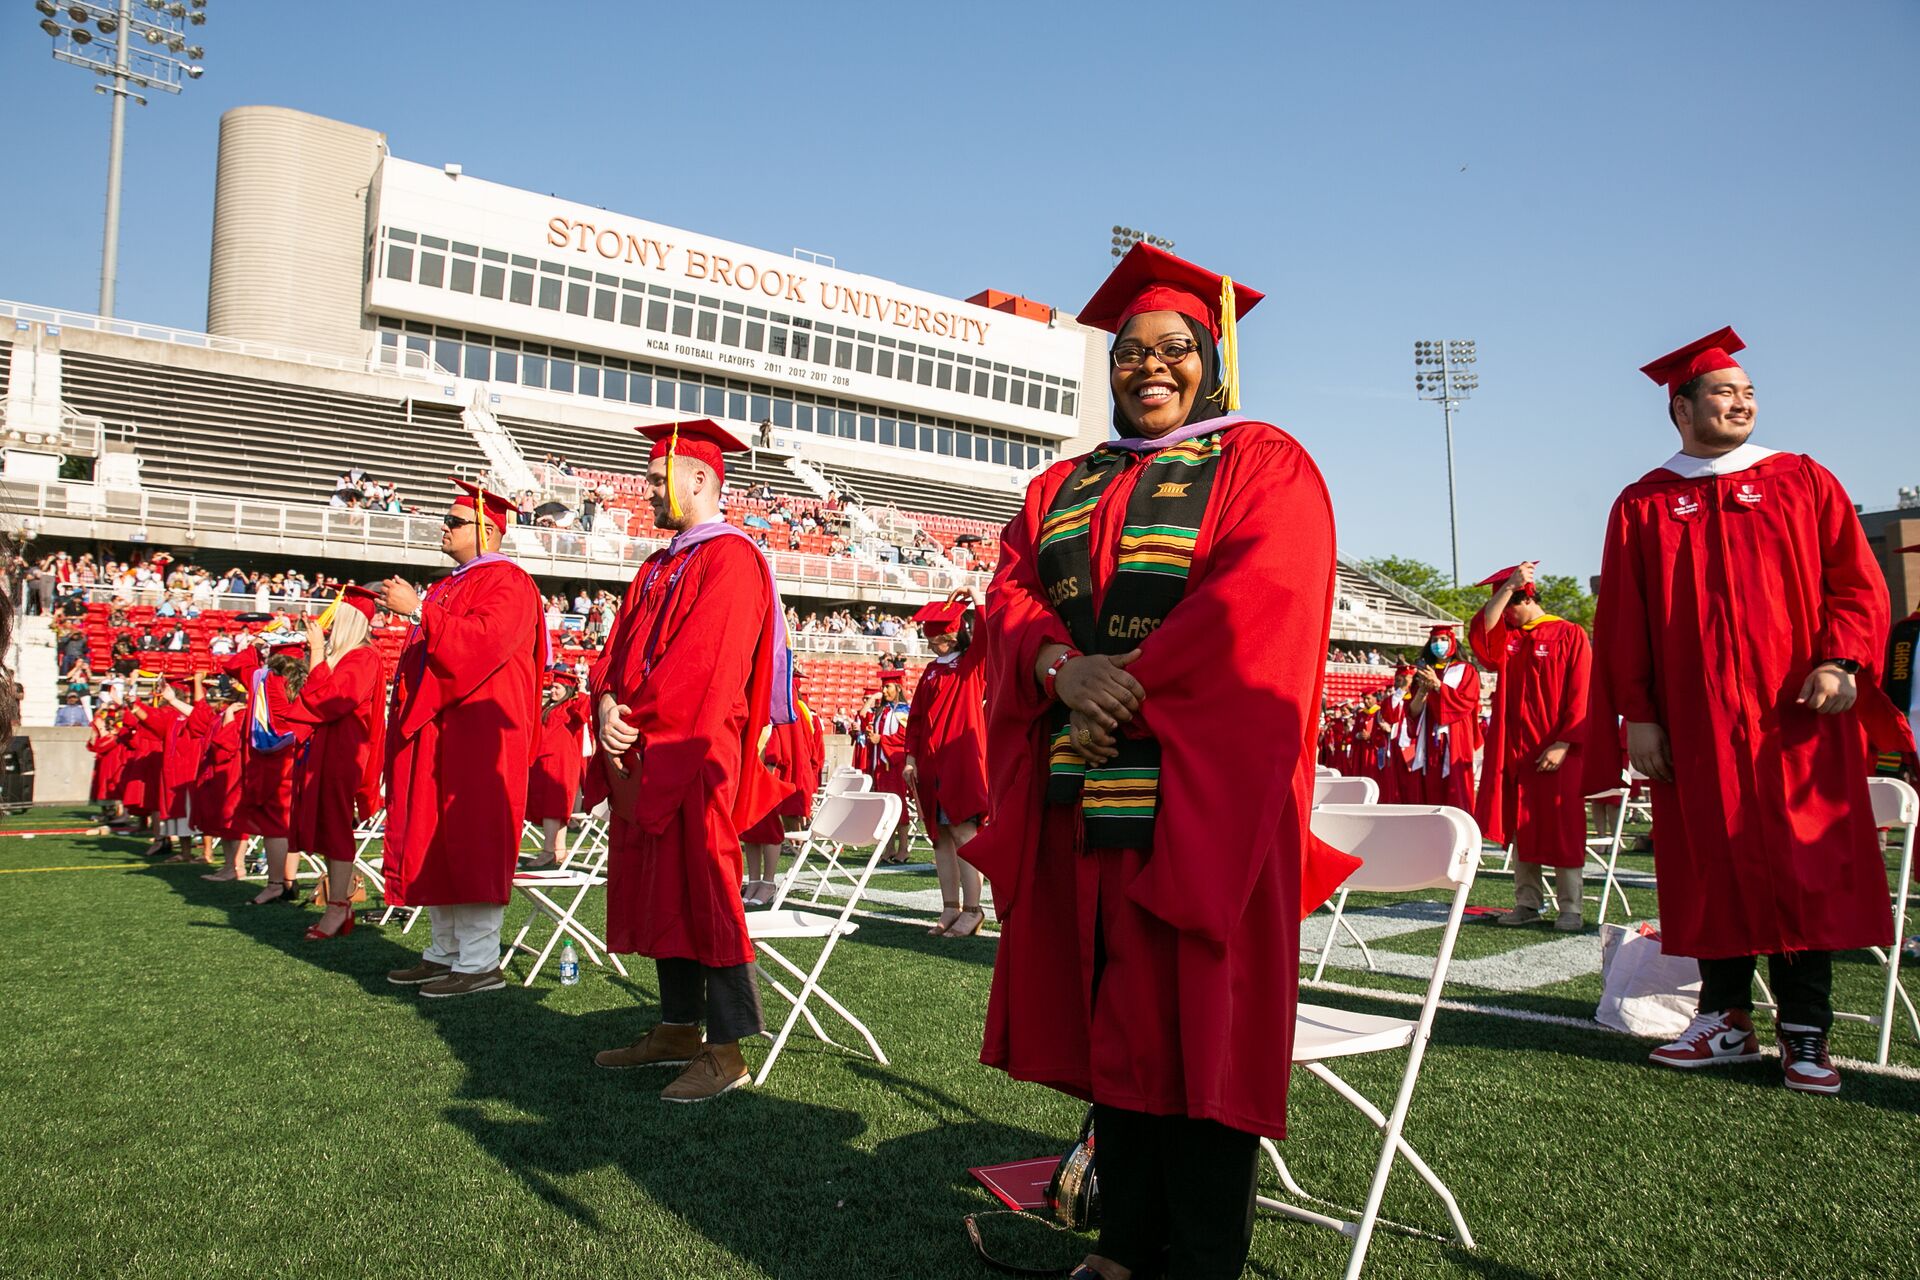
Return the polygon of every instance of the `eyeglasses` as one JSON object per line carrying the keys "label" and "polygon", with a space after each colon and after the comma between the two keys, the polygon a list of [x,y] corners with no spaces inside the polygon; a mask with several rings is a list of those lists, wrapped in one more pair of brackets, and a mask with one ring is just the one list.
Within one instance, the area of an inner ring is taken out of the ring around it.
{"label": "eyeglasses", "polygon": [[1140,367],[1150,350],[1164,364],[1170,366],[1180,363],[1198,350],[1197,344],[1189,340],[1173,338],[1151,347],[1130,343],[1115,346],[1110,353],[1112,365],[1119,369],[1130,369]]}
{"label": "eyeglasses", "polygon": [[443,524],[446,529],[453,530],[476,522],[472,520],[449,514],[443,517]]}

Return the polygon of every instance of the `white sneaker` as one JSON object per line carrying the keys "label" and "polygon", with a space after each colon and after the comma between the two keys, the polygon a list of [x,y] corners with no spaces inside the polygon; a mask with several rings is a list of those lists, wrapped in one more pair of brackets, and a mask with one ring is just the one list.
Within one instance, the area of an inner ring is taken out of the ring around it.
{"label": "white sneaker", "polygon": [[1761,1056],[1750,1016],[1743,1009],[1718,1012],[1699,1012],[1676,1040],[1652,1050],[1648,1060],[1658,1064],[1684,1069],[1759,1061]]}

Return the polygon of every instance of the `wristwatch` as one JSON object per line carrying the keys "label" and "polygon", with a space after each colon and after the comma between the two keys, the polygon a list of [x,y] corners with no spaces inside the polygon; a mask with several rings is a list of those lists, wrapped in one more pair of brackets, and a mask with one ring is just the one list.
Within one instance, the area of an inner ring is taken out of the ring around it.
{"label": "wristwatch", "polygon": [[1816,662],[1814,667],[1832,666],[1850,675],[1857,675],[1861,669],[1861,662],[1851,659],[1824,659]]}

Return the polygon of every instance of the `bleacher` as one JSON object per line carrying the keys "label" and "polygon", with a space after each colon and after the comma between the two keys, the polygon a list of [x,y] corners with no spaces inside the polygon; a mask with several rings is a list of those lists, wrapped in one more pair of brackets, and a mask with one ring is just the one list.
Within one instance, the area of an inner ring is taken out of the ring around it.
{"label": "bleacher", "polygon": [[1323,699],[1336,704],[1359,700],[1369,693],[1379,691],[1392,686],[1394,673],[1390,667],[1379,667],[1364,671],[1342,670],[1329,664],[1322,693]]}
{"label": "bleacher", "polygon": [[870,508],[893,506],[918,523],[921,513],[936,510],[952,517],[965,517],[987,523],[997,531],[1017,512],[1023,499],[1024,488],[996,492],[928,479],[905,471],[891,473],[859,469],[836,464],[826,470],[830,482],[838,481],[848,486],[862,504]]}
{"label": "bleacher", "polygon": [[[630,483],[624,491],[637,493],[651,444],[636,432],[544,422],[495,414],[530,463],[552,453],[566,458],[579,479],[583,470],[626,478]],[[730,455],[727,460],[727,484],[741,491],[766,485],[779,494],[812,499],[815,495],[785,463],[784,455],[754,449],[745,454]]]}
{"label": "bleacher", "polygon": [[[879,659],[867,656],[796,653],[796,663],[809,677],[802,690],[804,699],[817,714],[829,721],[837,712],[855,716],[870,698],[866,690],[874,685]],[[906,695],[910,699],[926,663],[909,660],[904,675]]]}
{"label": "bleacher", "polygon": [[105,420],[111,440],[125,434],[142,460],[143,485],[304,504],[327,501],[341,472],[356,466],[399,487],[403,503],[439,503],[455,470],[482,471],[488,463],[452,403],[380,398],[287,381],[269,381],[175,365],[143,363],[69,348],[63,355],[63,399],[70,408]]}

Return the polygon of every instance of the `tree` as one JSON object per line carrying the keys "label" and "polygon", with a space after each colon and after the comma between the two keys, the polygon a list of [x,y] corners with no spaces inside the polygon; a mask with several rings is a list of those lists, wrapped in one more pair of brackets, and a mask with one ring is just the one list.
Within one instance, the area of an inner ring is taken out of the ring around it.
{"label": "tree", "polygon": [[[1488,597],[1488,588],[1473,586],[1453,587],[1442,570],[1417,559],[1390,556],[1371,559],[1363,562],[1370,571],[1419,594],[1463,622],[1484,607]],[[1591,630],[1596,602],[1578,578],[1567,575],[1541,575],[1536,582],[1542,607],[1548,612]]]}

